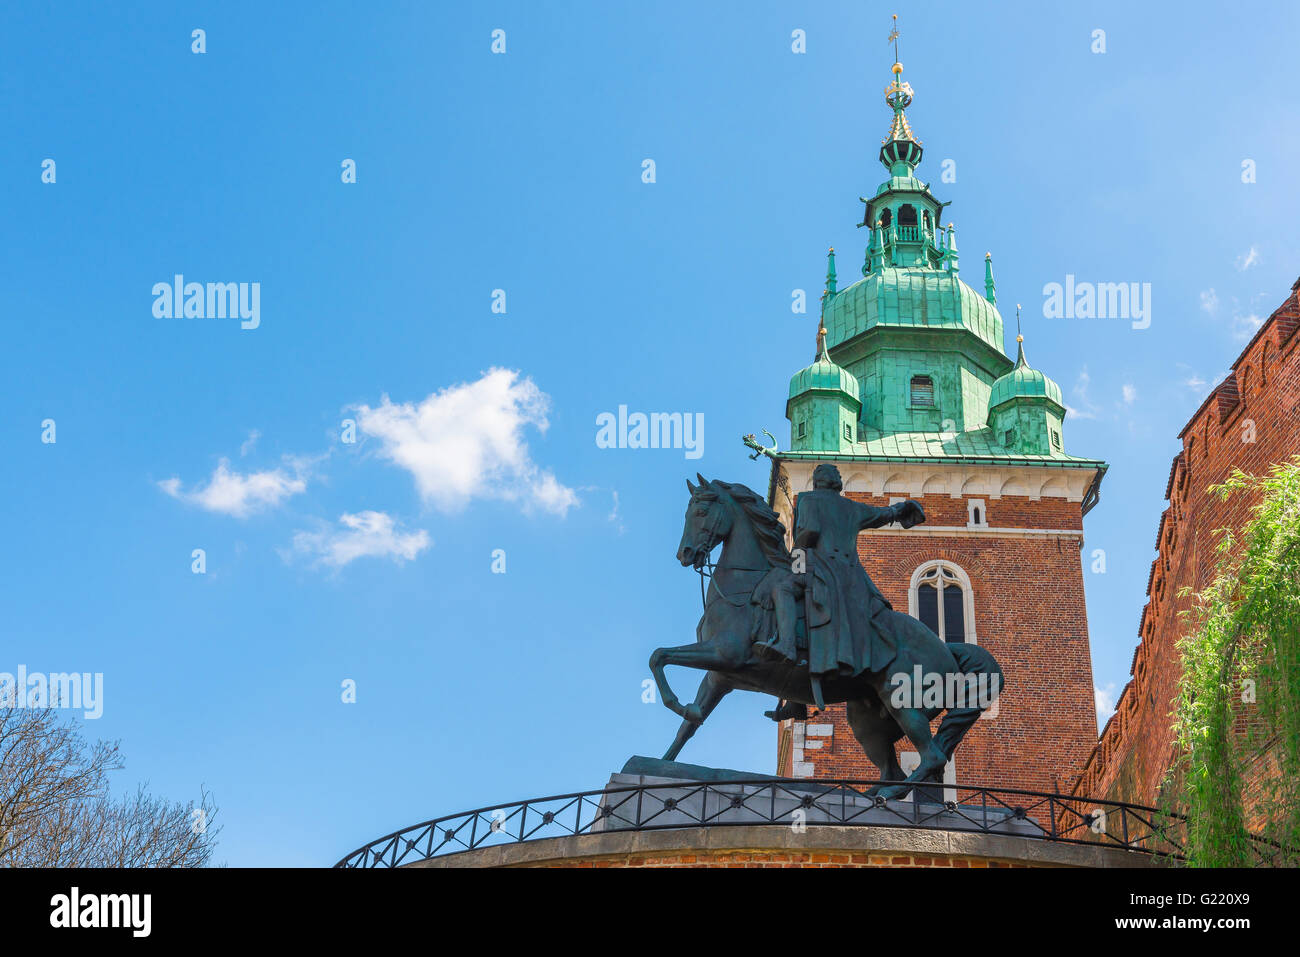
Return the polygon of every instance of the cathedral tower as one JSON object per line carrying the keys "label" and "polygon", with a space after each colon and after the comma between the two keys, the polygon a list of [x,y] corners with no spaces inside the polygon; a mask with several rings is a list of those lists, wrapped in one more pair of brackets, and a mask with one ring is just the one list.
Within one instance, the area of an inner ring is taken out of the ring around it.
{"label": "cathedral tower", "polygon": [[[905,115],[914,95],[897,61],[884,96],[893,116],[878,156],[889,177],[864,202],[865,243],[859,280],[839,289],[831,250],[814,362],[792,378],[786,410],[792,431],[788,451],[774,454],[770,501],[790,530],[797,494],[811,488],[813,470],[823,462],[837,465],[849,496],[879,506],[914,497],[926,511],[927,523],[912,529],[891,528],[861,533],[858,550],[864,566],[895,609],[917,616],[947,641],[985,644],[1003,667],[1007,682],[998,708],[974,726],[948,770],[949,781],[1046,791],[1069,788],[1098,739],[1082,568],[1083,517],[1096,502],[1106,463],[1066,452],[1063,429],[1066,414],[1059,385],[1029,366],[1020,334],[1015,362],[1006,353],[990,255],[986,255],[982,295],[961,279],[956,233],[942,203],[916,174],[924,152]],[[778,772],[795,777],[872,777],[875,773],[849,731],[841,705],[806,720],[781,723]],[[915,764],[904,739],[899,756],[905,769]]]}

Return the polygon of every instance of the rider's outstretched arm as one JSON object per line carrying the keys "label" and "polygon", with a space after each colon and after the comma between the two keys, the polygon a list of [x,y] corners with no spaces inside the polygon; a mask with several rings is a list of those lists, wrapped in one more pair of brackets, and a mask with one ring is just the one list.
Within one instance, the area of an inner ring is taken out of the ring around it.
{"label": "rider's outstretched arm", "polygon": [[911,499],[884,507],[866,505],[861,505],[859,530],[879,528],[904,519],[904,526],[918,524],[924,521],[924,515],[918,503]]}
{"label": "rider's outstretched arm", "polygon": [[895,506],[878,507],[864,504],[860,504],[859,521],[859,530],[865,530],[879,528],[892,523],[897,520],[897,512]]}

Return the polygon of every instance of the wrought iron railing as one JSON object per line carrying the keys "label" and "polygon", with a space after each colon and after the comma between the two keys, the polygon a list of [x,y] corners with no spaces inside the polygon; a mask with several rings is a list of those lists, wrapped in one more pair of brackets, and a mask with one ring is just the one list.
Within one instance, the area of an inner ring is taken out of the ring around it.
{"label": "wrought iron railing", "polygon": [[[619,786],[489,806],[416,824],[370,842],[341,859],[335,867],[395,867],[480,848],[558,837],[616,831],[644,831],[732,825],[793,826],[865,826],[951,830],[1018,836],[1042,841],[1115,847],[1137,853],[1182,860],[1185,820],[1179,815],[1136,804],[1006,788],[951,785],[929,786],[915,799],[887,801],[865,794],[878,780],[757,778],[737,781],[656,783]],[[1262,863],[1267,861],[1267,848],[1255,847]]]}

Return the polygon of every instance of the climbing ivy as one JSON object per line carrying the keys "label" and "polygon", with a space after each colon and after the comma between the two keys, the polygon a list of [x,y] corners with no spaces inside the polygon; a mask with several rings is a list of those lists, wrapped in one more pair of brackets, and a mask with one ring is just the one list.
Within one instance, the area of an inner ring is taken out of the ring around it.
{"label": "climbing ivy", "polygon": [[1209,489],[1225,502],[1236,495],[1259,500],[1239,534],[1225,529],[1219,542],[1215,580],[1196,596],[1187,618],[1191,627],[1179,644],[1183,663],[1173,719],[1180,757],[1163,789],[1187,816],[1187,858],[1192,866],[1295,865],[1300,862],[1300,455],[1289,463],[1275,466],[1267,476],[1252,476],[1237,470],[1223,483]]}

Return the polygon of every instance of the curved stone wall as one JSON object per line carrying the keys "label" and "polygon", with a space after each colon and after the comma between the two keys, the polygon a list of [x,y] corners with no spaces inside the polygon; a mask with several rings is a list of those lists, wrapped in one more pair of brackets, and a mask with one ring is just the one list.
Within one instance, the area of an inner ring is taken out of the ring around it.
{"label": "curved stone wall", "polygon": [[436,857],[407,867],[774,867],[1159,867],[1165,862],[1151,855],[1098,845],[1062,843],[1003,835],[905,828],[857,826],[810,826],[800,832],[784,826],[722,826],[651,831],[615,831],[500,845]]}

